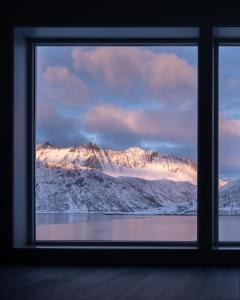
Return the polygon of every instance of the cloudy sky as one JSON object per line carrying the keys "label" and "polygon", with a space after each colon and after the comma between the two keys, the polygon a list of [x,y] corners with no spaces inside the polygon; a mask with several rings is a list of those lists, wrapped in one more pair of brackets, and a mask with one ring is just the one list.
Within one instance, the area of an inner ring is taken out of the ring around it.
{"label": "cloudy sky", "polygon": [[192,46],[154,46],[90,47],[52,46],[38,46],[37,51],[37,122],[36,130],[37,143],[48,142],[58,146],[69,146],[90,141],[105,147],[117,149],[123,149],[133,146],[138,146],[147,149],[155,149],[161,152],[174,154],[191,158],[196,160],[197,116],[197,48]]}
{"label": "cloudy sky", "polygon": [[[105,147],[117,149],[122,149],[136,145],[148,149],[152,148],[165,153],[170,153],[191,158],[196,160],[197,118],[197,50],[194,46],[106,47],[41,46],[37,48],[37,143],[48,142],[58,146],[68,146],[84,143],[91,141]],[[219,148],[220,174],[225,175],[238,175],[240,166],[240,47],[225,46],[220,48],[219,73],[219,104],[220,108],[219,119]]]}
{"label": "cloudy sky", "polygon": [[240,176],[240,47],[236,46],[222,46],[219,50],[219,126],[219,167],[220,174],[228,176]]}

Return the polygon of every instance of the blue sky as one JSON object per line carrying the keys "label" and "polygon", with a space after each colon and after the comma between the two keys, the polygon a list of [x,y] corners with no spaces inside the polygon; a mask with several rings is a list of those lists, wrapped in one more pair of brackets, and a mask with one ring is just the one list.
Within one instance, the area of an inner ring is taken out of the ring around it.
{"label": "blue sky", "polygon": [[36,135],[38,144],[47,141],[58,146],[67,146],[84,143],[91,141],[106,147],[117,149],[123,149],[133,146],[137,146],[191,158],[196,160],[197,136],[197,47],[189,46],[107,47],[38,46],[37,51],[37,118]]}

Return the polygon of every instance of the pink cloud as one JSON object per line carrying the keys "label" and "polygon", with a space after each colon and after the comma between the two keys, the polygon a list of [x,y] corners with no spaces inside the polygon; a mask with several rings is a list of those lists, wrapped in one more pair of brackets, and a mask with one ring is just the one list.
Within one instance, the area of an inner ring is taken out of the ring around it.
{"label": "pink cloud", "polygon": [[240,119],[236,119],[232,120],[230,119],[226,119],[222,114],[220,117],[220,133],[224,135],[229,134],[227,135],[232,135],[238,137],[240,136]]}
{"label": "pink cloud", "polygon": [[89,132],[112,133],[123,133],[136,135],[140,137],[147,137],[163,139],[170,141],[193,142],[196,137],[196,117],[193,112],[185,112],[179,113],[170,111],[162,111],[145,109],[133,110],[129,110],[109,105],[100,105],[94,107],[87,112],[83,120],[85,127]]}
{"label": "pink cloud", "polygon": [[197,71],[195,66],[191,65],[185,60],[172,53],[156,53],[149,50],[133,47],[98,47],[93,50],[86,51],[76,47],[72,51],[73,64],[77,69],[88,72],[94,77],[103,81],[110,86],[121,90],[124,88],[128,89],[134,86],[138,89],[144,87],[155,97],[162,96],[166,97],[166,101],[173,99],[196,96],[197,76]]}
{"label": "pink cloud", "polygon": [[227,119],[227,117],[223,114],[220,115],[219,128],[219,159],[220,169],[231,168],[235,169],[240,168],[240,157],[239,153],[240,147],[240,119]]}
{"label": "pink cloud", "polygon": [[42,96],[46,100],[58,102],[59,101],[64,104],[77,106],[85,102],[86,100],[93,99],[93,95],[85,83],[78,77],[71,73],[69,69],[66,66],[57,65],[53,66],[49,66],[43,74],[41,80],[46,88]]}
{"label": "pink cloud", "polygon": [[155,88],[168,87],[172,87],[177,84],[177,89],[181,85],[191,88],[196,88],[196,78],[197,80],[196,72],[196,68],[185,61],[185,60],[178,57],[174,54],[167,54],[163,53],[159,55],[155,54],[151,61],[150,66],[150,77],[151,83]]}
{"label": "pink cloud", "polygon": [[49,66],[46,71],[43,75],[43,78],[45,82],[49,83],[54,82],[65,81],[71,79],[69,78],[74,78],[71,74],[69,70],[66,66],[62,66],[59,65],[55,66]]}
{"label": "pink cloud", "polygon": [[219,145],[219,160],[220,172],[223,172],[220,170],[224,170],[228,168],[237,169],[238,169],[239,172],[240,164],[240,157],[239,153],[240,147],[240,141],[239,136],[230,135],[222,132],[221,134],[220,132]]}

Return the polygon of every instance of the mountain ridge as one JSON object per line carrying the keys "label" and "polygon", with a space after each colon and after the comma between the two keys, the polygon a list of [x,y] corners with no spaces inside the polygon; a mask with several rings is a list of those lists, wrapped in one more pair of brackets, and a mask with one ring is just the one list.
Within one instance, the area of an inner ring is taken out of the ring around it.
{"label": "mountain ridge", "polygon": [[[144,150],[139,147],[133,147],[123,150],[104,149],[97,145],[92,143],[77,146],[62,148],[47,143],[36,146],[36,204],[37,212],[66,212],[89,213],[139,213],[164,214],[195,214],[197,210],[197,165],[193,160],[169,154],[162,154],[152,150]],[[219,180],[219,199],[220,213],[225,215],[234,214],[240,215],[240,180],[228,181]]]}
{"label": "mountain ridge", "polygon": [[196,184],[196,175],[197,165],[193,160],[176,156],[169,154],[162,154],[152,150],[145,151],[139,147],[133,147],[123,150],[118,150],[104,149],[95,144],[89,143],[83,145],[63,148],[55,147],[49,144],[39,145],[36,146],[36,160],[53,163],[70,163],[94,169],[115,177],[121,176],[136,177],[152,180],[157,179],[166,179],[180,181],[189,181],[194,184]]}

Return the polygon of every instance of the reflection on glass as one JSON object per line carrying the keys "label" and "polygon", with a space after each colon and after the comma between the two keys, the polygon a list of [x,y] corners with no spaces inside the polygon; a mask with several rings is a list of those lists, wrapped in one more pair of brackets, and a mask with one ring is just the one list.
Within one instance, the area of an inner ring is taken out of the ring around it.
{"label": "reflection on glass", "polygon": [[197,201],[196,129],[197,119],[197,47],[193,46],[75,46],[36,46],[36,116],[36,240],[145,240],[194,241],[197,237],[197,223],[196,219]]}

